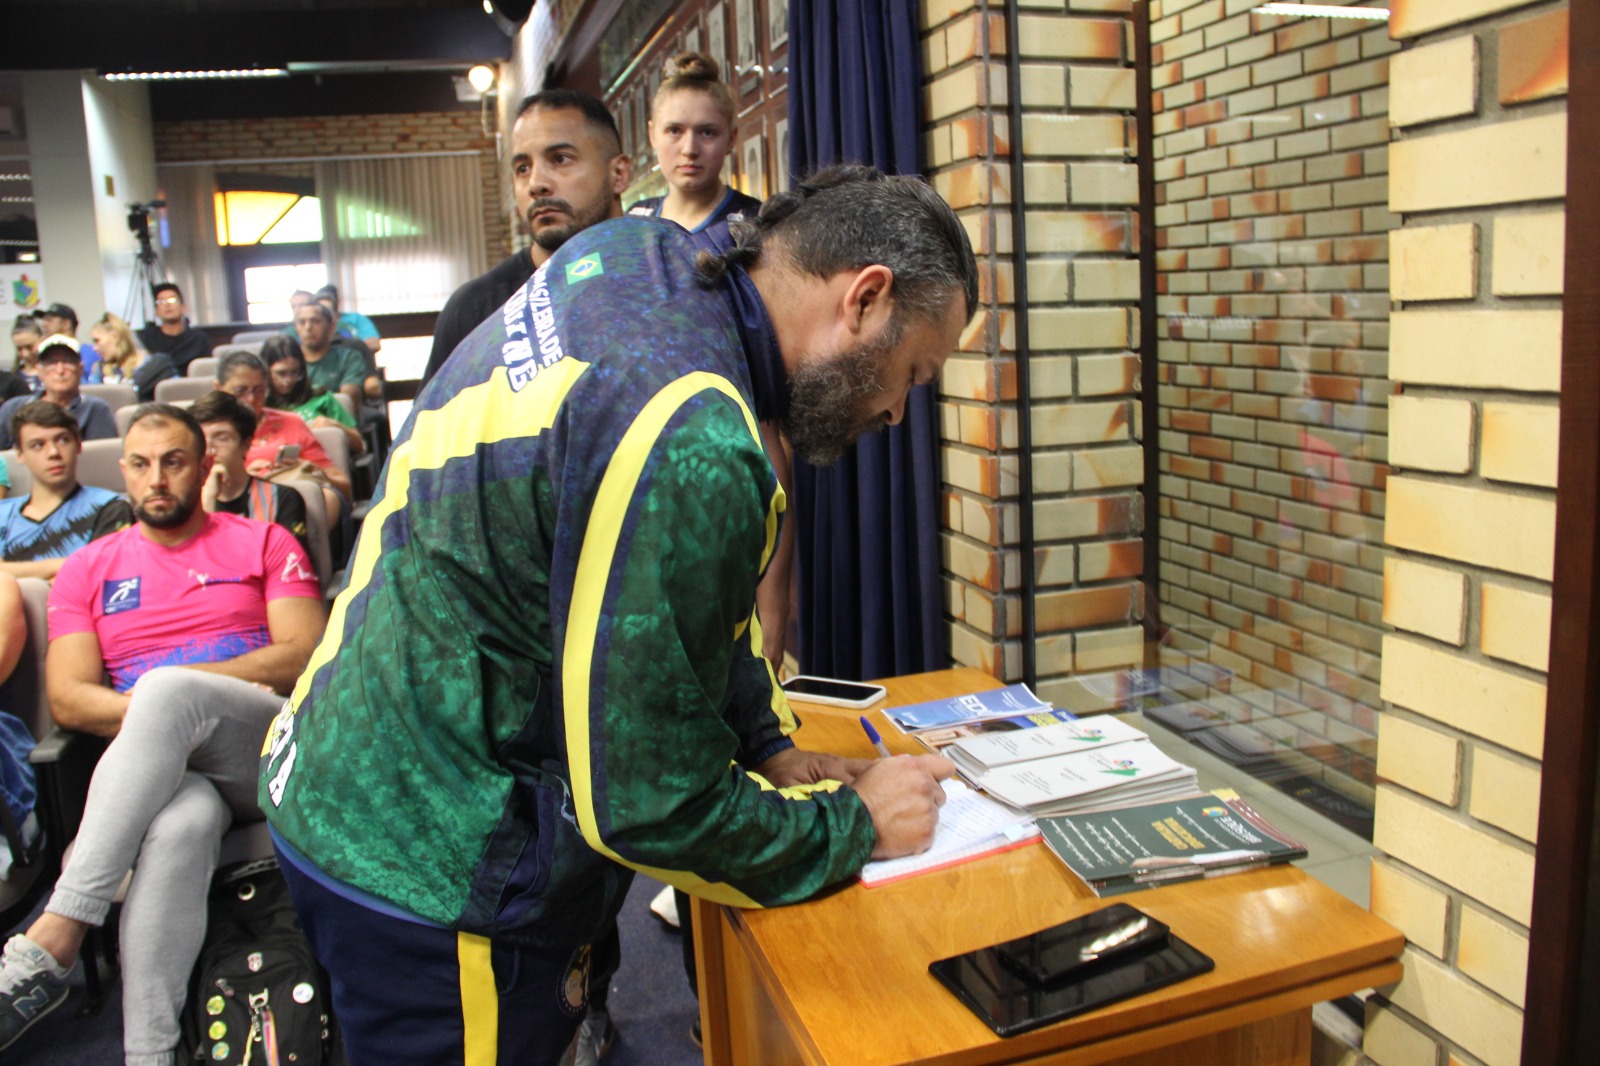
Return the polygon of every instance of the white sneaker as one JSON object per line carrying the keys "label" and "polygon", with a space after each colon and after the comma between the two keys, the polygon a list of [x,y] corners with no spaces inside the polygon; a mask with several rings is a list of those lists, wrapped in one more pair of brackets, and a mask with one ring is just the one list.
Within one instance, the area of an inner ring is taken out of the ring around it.
{"label": "white sneaker", "polygon": [[649,910],[669,927],[675,929],[681,928],[674,890],[671,886],[667,886],[653,898],[649,906]]}

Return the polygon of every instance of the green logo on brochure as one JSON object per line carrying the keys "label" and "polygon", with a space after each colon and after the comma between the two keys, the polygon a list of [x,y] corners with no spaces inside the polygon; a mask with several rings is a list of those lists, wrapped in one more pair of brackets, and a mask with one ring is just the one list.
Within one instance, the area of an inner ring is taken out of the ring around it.
{"label": "green logo on brochure", "polygon": [[1136,776],[1139,771],[1133,760],[1123,759],[1112,760],[1110,764],[1102,768],[1102,772],[1129,778]]}
{"label": "green logo on brochure", "polygon": [[566,278],[569,285],[604,273],[602,258],[597,254],[591,254],[566,265]]}

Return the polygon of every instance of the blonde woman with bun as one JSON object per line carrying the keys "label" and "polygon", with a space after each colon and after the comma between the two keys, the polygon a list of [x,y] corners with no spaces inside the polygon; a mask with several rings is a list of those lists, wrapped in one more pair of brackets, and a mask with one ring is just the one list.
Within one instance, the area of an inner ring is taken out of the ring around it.
{"label": "blonde woman with bun", "polygon": [[124,383],[136,386],[139,403],[153,403],[156,383],[177,376],[177,370],[167,354],[146,352],[137,344],[130,326],[120,317],[109,312],[90,327],[92,341],[102,357],[102,380],[107,383]]}
{"label": "blonde woman with bun", "polygon": [[648,136],[669,189],[666,195],[641,201],[631,208],[629,214],[662,217],[696,234],[718,223],[747,215],[753,217],[760,207],[760,201],[728,187],[721,179],[723,164],[733,145],[735,103],[728,87],[721,79],[717,62],[698,52],[681,52],[667,61],[663,81],[652,102]]}

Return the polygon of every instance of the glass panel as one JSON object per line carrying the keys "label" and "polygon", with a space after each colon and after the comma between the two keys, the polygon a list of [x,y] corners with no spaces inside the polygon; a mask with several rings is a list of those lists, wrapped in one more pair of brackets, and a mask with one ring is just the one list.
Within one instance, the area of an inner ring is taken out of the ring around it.
{"label": "glass panel", "polygon": [[380,208],[351,202],[341,204],[339,213],[341,236],[346,239],[385,239],[418,235],[422,230],[411,220],[393,215]]}
{"label": "glass panel", "polygon": [[1192,740],[1370,839],[1374,795],[1382,602],[1382,522],[1386,473],[1388,300],[1387,232],[1397,221],[1387,210],[1387,55],[1396,49],[1383,22],[1251,15],[1249,32],[1216,51],[1220,67],[1193,81],[1166,80],[1158,67],[1154,113],[1158,238],[1159,515],[1160,587],[1165,663],[1214,666],[1200,704],[1150,710]]}
{"label": "glass panel", "polygon": [[320,200],[313,196],[303,196],[260,239],[260,244],[301,243],[321,242],[322,237],[322,224]]}
{"label": "glass panel", "polygon": [[264,234],[274,226],[299,199],[298,194],[266,191],[232,191],[216,194],[223,202],[223,207],[218,216],[218,239],[220,245],[252,245],[260,242]]}
{"label": "glass panel", "polygon": [[302,264],[249,267],[243,271],[247,304],[247,318],[250,323],[271,323],[288,321],[289,316],[289,297],[295,291],[302,290],[314,292],[327,283],[327,270],[323,263]]}

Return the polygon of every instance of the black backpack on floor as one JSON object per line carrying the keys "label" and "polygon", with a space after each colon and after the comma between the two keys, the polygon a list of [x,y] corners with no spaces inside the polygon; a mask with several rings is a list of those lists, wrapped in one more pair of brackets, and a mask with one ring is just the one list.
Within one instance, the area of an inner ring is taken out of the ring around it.
{"label": "black backpack on floor", "polygon": [[183,1014],[183,1048],[192,1061],[233,1066],[328,1066],[344,1062],[333,1022],[327,978],[313,956],[295,916],[289,890],[274,858],[231,865],[217,873],[209,896],[207,932],[191,981],[190,997]]}

